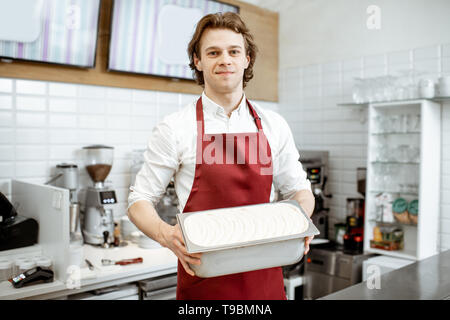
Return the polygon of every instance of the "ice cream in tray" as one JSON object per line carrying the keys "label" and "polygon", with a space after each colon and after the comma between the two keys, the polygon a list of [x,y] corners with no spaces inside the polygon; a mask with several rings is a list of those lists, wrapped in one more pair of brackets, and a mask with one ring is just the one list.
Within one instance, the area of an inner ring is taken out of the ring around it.
{"label": "ice cream in tray", "polygon": [[301,260],[304,252],[304,237],[320,234],[318,230],[297,202],[293,200],[279,202],[202,211],[178,214],[177,219],[180,226],[188,253],[202,253],[202,265],[189,265],[197,276],[204,278],[293,264]]}

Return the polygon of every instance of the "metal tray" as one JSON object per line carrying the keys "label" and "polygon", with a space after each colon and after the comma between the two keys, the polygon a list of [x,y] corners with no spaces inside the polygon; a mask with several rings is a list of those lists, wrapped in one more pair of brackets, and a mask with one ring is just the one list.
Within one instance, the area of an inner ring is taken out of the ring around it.
{"label": "metal tray", "polygon": [[[187,213],[177,214],[177,220],[182,232],[183,237],[188,253],[202,253],[201,265],[190,265],[191,269],[195,272],[196,276],[207,278],[216,276],[249,271],[293,264],[301,260],[304,250],[304,238],[306,237],[320,234],[319,230],[315,227],[312,221],[295,200],[280,201],[291,204],[299,208],[301,213],[305,216],[309,224],[307,230],[302,233],[279,237],[237,243],[230,245],[211,246],[205,247],[192,243],[185,233],[184,224],[184,220],[191,215],[202,212],[224,210],[224,209],[207,210]],[[280,202],[273,203],[259,204],[253,206],[272,205]]]}

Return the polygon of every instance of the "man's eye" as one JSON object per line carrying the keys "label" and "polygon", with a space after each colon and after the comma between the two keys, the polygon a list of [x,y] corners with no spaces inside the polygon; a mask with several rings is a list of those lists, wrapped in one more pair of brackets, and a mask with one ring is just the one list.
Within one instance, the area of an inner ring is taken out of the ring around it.
{"label": "man's eye", "polygon": [[240,51],[238,50],[233,50],[232,49],[231,54],[235,55],[240,53]]}
{"label": "man's eye", "polygon": [[217,52],[215,51],[211,52],[209,52],[208,55],[217,55]]}

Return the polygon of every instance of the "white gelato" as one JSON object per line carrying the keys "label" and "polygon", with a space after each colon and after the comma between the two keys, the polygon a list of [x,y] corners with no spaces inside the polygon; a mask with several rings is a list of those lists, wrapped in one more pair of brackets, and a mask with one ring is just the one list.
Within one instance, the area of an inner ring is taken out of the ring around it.
{"label": "white gelato", "polygon": [[274,204],[260,205],[232,208],[212,210],[191,215],[184,220],[184,226],[185,236],[193,243],[199,246],[207,247],[227,245],[232,245],[249,241],[261,240],[303,233],[308,229],[308,221],[297,206],[287,203],[276,203]]}

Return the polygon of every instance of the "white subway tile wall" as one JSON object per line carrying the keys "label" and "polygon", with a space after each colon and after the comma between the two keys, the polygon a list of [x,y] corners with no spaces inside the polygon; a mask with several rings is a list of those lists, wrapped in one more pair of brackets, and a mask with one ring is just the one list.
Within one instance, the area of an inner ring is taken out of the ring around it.
{"label": "white subway tile wall", "polygon": [[[442,75],[450,75],[450,44],[446,44],[357,58],[343,61],[334,61],[322,64],[288,68],[280,70],[279,92],[280,96],[279,111],[289,123],[299,150],[306,149],[330,151],[329,184],[327,190],[334,195],[328,202],[330,209],[330,233],[334,233],[334,223],[345,222],[346,210],[346,199],[357,196],[356,171],[357,167],[366,167],[367,151],[367,110],[357,108],[339,107],[337,103],[352,102],[351,94],[354,77],[372,77],[382,75],[397,75],[401,72],[413,69],[416,73],[416,78],[429,77],[436,79]],[[450,250],[450,104],[446,103],[443,108],[442,125],[441,209],[438,250]]]}
{"label": "white subway tile wall", "polygon": [[[5,78],[0,78],[0,191],[11,199],[11,179],[16,178],[38,183],[43,183],[50,178],[56,165],[62,162],[71,162],[79,165],[80,179],[80,188],[92,183],[84,169],[81,148],[86,145],[95,144],[107,144],[115,147],[113,167],[107,181],[115,190],[119,202],[114,212],[116,218],[126,214],[127,200],[130,185],[131,157],[132,151],[136,149],[145,149],[153,128],[164,116],[178,110],[196,99],[196,95],[86,85]],[[263,107],[277,111],[279,103],[256,101]]]}

